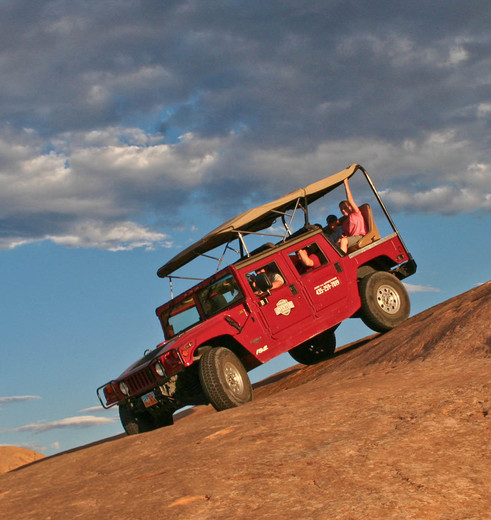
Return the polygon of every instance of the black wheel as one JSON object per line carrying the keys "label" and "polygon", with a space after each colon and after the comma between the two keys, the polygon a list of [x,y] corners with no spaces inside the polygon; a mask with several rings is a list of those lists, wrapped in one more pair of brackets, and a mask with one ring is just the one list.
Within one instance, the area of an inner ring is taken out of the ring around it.
{"label": "black wheel", "polygon": [[134,413],[129,407],[125,405],[120,405],[119,410],[120,419],[125,432],[129,435],[133,435],[150,431],[156,428],[153,423],[150,416]]}
{"label": "black wheel", "polygon": [[364,323],[373,330],[379,332],[385,332],[393,328],[408,318],[410,311],[410,299],[404,286],[395,275],[383,271],[379,271],[371,274],[363,278],[360,283],[360,291],[361,303],[360,316]]}
{"label": "black wheel", "polygon": [[243,365],[233,352],[226,348],[222,347],[217,347],[206,351],[201,358],[199,365],[199,377],[203,391],[215,409],[219,411],[239,406],[253,400],[253,390],[247,373]]}
{"label": "black wheel", "polygon": [[334,329],[329,329],[329,330],[296,347],[289,351],[290,356],[299,363],[310,365],[316,364],[333,356],[336,346],[336,339]]}

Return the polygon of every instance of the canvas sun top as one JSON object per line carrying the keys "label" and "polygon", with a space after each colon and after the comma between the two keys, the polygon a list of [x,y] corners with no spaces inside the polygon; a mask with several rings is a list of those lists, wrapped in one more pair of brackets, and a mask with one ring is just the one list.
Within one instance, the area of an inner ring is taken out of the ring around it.
{"label": "canvas sun top", "polygon": [[194,259],[205,254],[218,246],[228,243],[242,235],[258,232],[271,226],[278,217],[287,211],[295,209],[298,205],[298,201],[303,199],[305,206],[315,201],[326,194],[355,173],[357,169],[364,170],[359,164],[353,164],[347,168],[335,174],[313,183],[303,188],[299,188],[280,198],[268,203],[246,211],[224,223],[184,250],[170,260],[157,271],[158,276],[163,278],[171,274]]}

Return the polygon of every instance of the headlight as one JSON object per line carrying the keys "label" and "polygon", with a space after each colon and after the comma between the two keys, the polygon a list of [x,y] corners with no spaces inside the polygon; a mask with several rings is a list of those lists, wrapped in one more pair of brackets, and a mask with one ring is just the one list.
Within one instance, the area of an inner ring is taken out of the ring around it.
{"label": "headlight", "polygon": [[163,366],[162,363],[158,362],[154,364],[154,369],[158,376],[163,377],[165,377],[166,374]]}
{"label": "headlight", "polygon": [[119,385],[121,391],[123,395],[128,396],[130,392],[129,393],[129,388],[127,384],[125,382],[121,382]]}

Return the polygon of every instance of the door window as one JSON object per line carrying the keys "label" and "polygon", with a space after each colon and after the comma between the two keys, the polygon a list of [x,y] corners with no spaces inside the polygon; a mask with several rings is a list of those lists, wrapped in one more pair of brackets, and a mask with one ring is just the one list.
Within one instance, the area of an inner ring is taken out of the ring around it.
{"label": "door window", "polygon": [[315,242],[303,248],[299,249],[289,256],[289,257],[299,274],[303,275],[316,269],[328,263],[328,261],[316,242]]}
{"label": "door window", "polygon": [[264,278],[268,279],[270,285],[269,290],[273,290],[282,286],[286,283],[286,279],[275,262],[271,262],[253,271],[249,272],[246,276],[253,291],[256,295],[260,296],[267,292],[267,287],[264,283]]}
{"label": "door window", "polygon": [[206,317],[213,315],[244,297],[243,296],[242,292],[239,288],[235,278],[229,274],[203,289],[198,292],[198,297]]}

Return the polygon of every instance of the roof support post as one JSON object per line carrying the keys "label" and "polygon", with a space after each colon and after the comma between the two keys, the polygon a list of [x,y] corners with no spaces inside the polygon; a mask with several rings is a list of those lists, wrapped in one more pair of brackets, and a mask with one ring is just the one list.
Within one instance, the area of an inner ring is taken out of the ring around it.
{"label": "roof support post", "polygon": [[388,221],[392,228],[397,234],[403,245],[407,252],[408,251],[406,245],[405,245],[401,236],[389,212],[378,191],[374,185],[369,175],[365,169],[360,165],[358,165],[358,169],[363,173],[369,185],[372,190],[384,213]]}
{"label": "roof support post", "polygon": [[241,249],[246,255],[248,258],[250,255],[250,254],[245,243],[243,236],[243,234],[239,232],[238,234],[238,238],[240,243]]}

